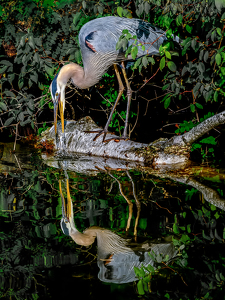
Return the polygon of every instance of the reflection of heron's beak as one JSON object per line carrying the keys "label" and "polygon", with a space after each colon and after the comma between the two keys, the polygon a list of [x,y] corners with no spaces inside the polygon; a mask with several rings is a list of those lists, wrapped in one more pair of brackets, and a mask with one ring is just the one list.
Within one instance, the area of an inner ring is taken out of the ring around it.
{"label": "reflection of heron's beak", "polygon": [[54,102],[54,120],[55,134],[57,133],[57,120],[58,106],[58,100],[55,104]]}
{"label": "reflection of heron's beak", "polygon": [[62,202],[62,217],[67,220],[70,224],[73,222],[73,215],[72,200],[70,194],[69,187],[69,183],[68,179],[66,180],[67,184],[67,198],[68,202],[67,205],[66,205],[64,197],[62,192],[61,185],[61,179],[59,182],[59,189]]}

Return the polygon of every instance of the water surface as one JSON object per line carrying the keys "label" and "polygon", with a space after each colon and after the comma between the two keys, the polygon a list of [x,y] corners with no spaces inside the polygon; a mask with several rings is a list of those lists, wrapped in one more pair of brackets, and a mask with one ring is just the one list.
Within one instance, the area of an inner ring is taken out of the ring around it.
{"label": "water surface", "polygon": [[[224,219],[225,199],[224,170],[202,166],[193,166],[180,170],[155,170],[144,168],[135,169],[117,168],[112,169],[102,162],[93,168],[87,157],[54,160],[54,157],[42,156],[31,149],[17,145],[16,154],[12,154],[13,144],[2,144],[0,148],[0,184],[1,266],[0,277],[1,297],[8,299],[49,299],[75,297],[81,293],[85,299],[139,299],[141,293],[151,299],[199,299],[203,297],[211,299],[223,299],[225,269],[224,241],[225,237]],[[67,201],[66,179],[68,180],[73,207],[75,227],[81,232],[90,227],[97,226],[112,232],[113,237],[118,236],[119,242],[111,238],[112,250],[106,250],[98,235],[92,246],[86,247],[78,244],[69,236],[64,235],[60,226],[62,215],[62,205],[59,189],[59,181],[62,182],[63,195]],[[74,172],[81,169],[81,164],[90,166],[82,172]],[[136,272],[130,273],[134,266],[138,266]],[[113,264],[118,259],[121,263]],[[146,245],[146,251],[142,250]],[[149,251],[153,257],[149,257]],[[142,264],[146,267],[141,269]]]}

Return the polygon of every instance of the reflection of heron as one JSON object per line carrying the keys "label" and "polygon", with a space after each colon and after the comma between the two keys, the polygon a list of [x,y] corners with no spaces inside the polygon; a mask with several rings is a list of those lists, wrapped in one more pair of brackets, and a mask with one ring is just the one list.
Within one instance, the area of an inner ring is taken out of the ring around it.
{"label": "reflection of heron", "polygon": [[98,265],[100,269],[98,276],[100,280],[107,282],[120,283],[125,283],[137,280],[134,271],[134,266],[139,268],[143,265],[147,267],[150,263],[153,267],[155,263],[148,253],[149,252],[154,255],[162,255],[162,258],[169,254],[169,258],[173,258],[176,254],[176,251],[172,243],[151,243],[147,242],[140,244],[131,242],[131,240],[122,238],[110,230],[95,226],[93,226],[87,229],[82,233],[77,230],[74,223],[72,201],[70,196],[68,179],[67,182],[67,204],[66,206],[61,187],[61,182],[59,182],[60,193],[62,201],[62,213],[61,226],[63,233],[71,237],[78,245],[90,246],[97,238],[98,254]]}
{"label": "reflection of heron", "polygon": [[[108,171],[109,176],[110,176],[118,183],[119,187],[120,194],[121,194],[128,204],[129,210],[129,216],[127,222],[126,232],[128,233],[128,231],[130,227],[131,220],[133,212],[133,204],[124,193],[122,189],[122,185],[121,182]],[[126,172],[132,184],[133,194],[133,195],[135,199],[137,210],[137,216],[135,220],[134,232],[135,240],[137,239],[137,228],[138,222],[140,215],[141,210],[141,206],[140,202],[137,198],[135,186],[134,182],[128,170]]]}
{"label": "reflection of heron", "polygon": [[[133,45],[137,45],[137,58],[146,55],[151,55],[158,54],[160,45],[166,40],[165,32],[144,21],[136,19],[132,19],[109,16],[90,21],[83,26],[79,34],[79,42],[81,50],[84,68],[74,63],[63,66],[52,82],[50,88],[54,106],[54,113],[55,131],[57,124],[57,108],[59,102],[62,127],[62,131],[64,134],[64,120],[65,98],[65,87],[70,78],[75,86],[82,89],[86,89],[96,84],[111,65],[114,65],[115,72],[119,83],[119,92],[116,100],[104,129],[98,132],[94,140],[103,134],[103,142],[108,131],[108,127],[111,121],[113,113],[120,98],[121,98],[124,88],[117,65],[118,62],[122,62],[122,71],[125,81],[127,89],[127,108],[126,119],[123,133],[121,139],[127,139],[128,118],[132,92],[129,84],[123,62],[124,60],[133,60],[131,55],[125,57],[125,53],[128,47]],[[130,40],[127,45],[121,45],[120,49],[116,50],[117,43],[124,29],[127,29],[132,36],[136,36],[136,42],[135,38]]]}

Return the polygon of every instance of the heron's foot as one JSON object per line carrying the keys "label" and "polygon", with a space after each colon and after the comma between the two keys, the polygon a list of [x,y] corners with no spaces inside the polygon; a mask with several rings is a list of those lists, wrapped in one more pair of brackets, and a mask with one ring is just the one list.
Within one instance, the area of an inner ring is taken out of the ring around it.
{"label": "heron's foot", "polygon": [[109,141],[114,140],[114,142],[120,142],[122,140],[126,141],[129,140],[129,137],[125,137],[121,136],[122,137],[118,137],[114,138],[116,137],[108,139],[103,142],[111,142]]}
{"label": "heron's foot", "polygon": [[93,141],[94,141],[103,134],[103,138],[102,142],[106,142],[105,141],[106,134],[114,134],[110,132],[109,133],[107,129],[101,129],[103,130],[95,131],[84,131],[87,133],[96,133],[98,134],[94,137]]}

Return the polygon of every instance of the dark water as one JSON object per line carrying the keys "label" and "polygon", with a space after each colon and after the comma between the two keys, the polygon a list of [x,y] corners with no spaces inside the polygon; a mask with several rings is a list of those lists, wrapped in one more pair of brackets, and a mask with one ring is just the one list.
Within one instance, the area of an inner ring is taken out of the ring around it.
{"label": "dark water", "polygon": [[[152,299],[224,299],[225,261],[224,241],[225,237],[225,201],[224,170],[202,166],[192,166],[182,170],[153,170],[141,168],[134,170],[113,170],[106,168],[99,170],[97,166],[82,173],[75,172],[78,163],[69,160],[45,161],[32,149],[17,146],[16,155],[11,152],[13,145],[0,145],[0,187],[1,260],[0,279],[0,297],[8,299],[71,299],[81,295],[85,299],[138,299],[143,296]],[[59,181],[61,181],[64,196],[67,202],[66,180],[67,176],[72,200],[75,226],[81,232],[93,225],[108,229],[107,234],[113,233],[110,243],[111,250],[105,250],[108,241],[99,235],[91,246],[86,247],[74,242],[71,237],[63,234],[60,225],[62,214],[62,202],[59,191]],[[140,270],[143,265],[142,271],[134,273],[134,265]],[[120,244],[116,242],[116,236],[120,237]],[[151,259],[147,252],[152,253]],[[146,251],[142,250],[147,245]]]}

